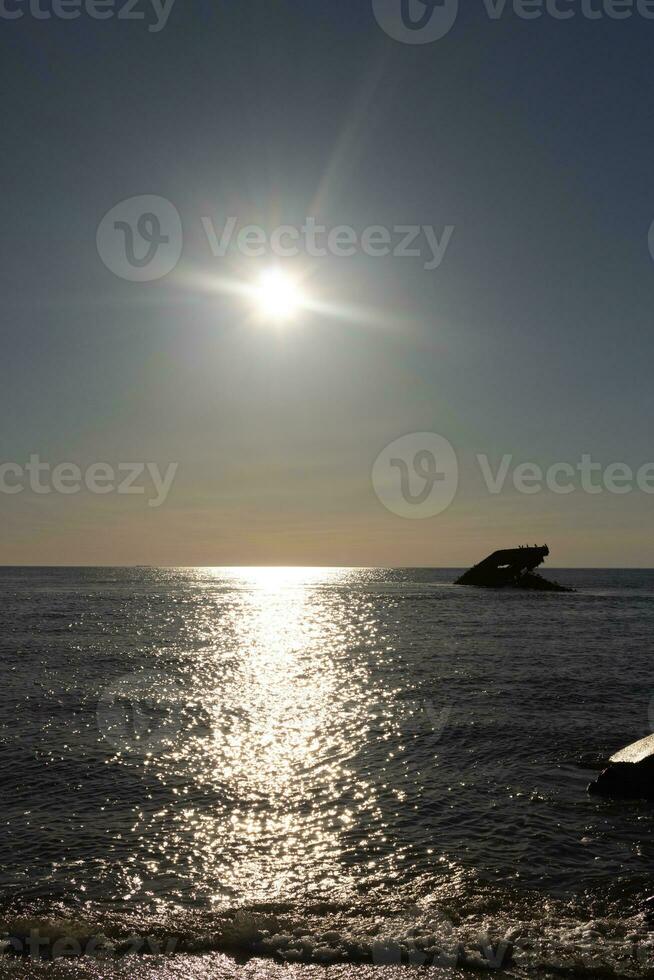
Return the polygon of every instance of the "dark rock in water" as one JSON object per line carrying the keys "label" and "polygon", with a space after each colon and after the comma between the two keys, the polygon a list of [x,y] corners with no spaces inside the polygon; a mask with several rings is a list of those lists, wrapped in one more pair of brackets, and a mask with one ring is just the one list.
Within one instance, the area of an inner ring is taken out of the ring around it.
{"label": "dark rock in water", "polygon": [[511,587],[539,591],[571,592],[572,590],[547,580],[535,573],[534,569],[541,565],[549,553],[549,548],[545,545],[496,551],[468,571],[456,581],[456,584],[493,588]]}
{"label": "dark rock in water", "polygon": [[608,767],[602,771],[596,781],[589,785],[588,790],[591,794],[623,798],[654,799],[654,733],[630,745],[610,757]]}

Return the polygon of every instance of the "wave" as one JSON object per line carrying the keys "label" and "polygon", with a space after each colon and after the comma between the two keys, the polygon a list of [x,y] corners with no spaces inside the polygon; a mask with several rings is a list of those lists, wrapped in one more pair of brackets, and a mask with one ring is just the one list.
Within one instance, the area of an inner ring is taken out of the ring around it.
{"label": "wave", "polygon": [[530,901],[490,887],[473,894],[465,887],[447,897],[433,895],[414,903],[400,896],[391,906],[371,899],[360,902],[261,902],[214,912],[177,908],[158,915],[96,909],[77,916],[54,910],[49,915],[8,914],[0,917],[0,949],[5,955],[47,960],[63,957],[90,956],[104,960],[131,955],[198,956],[212,952],[225,953],[241,961],[253,957],[268,957],[287,964],[405,965],[446,968],[511,977],[654,978],[654,936],[645,910],[632,910],[627,914],[594,915],[585,921],[569,903],[534,895]]}

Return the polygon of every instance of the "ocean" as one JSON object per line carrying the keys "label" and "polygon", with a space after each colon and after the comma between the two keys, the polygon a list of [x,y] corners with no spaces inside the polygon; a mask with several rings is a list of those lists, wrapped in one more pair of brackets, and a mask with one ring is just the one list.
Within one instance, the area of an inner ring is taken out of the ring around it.
{"label": "ocean", "polygon": [[546,570],[546,576],[578,590],[569,594],[490,591],[454,586],[454,569],[2,568],[1,649],[0,972],[1,977],[209,977],[306,975],[389,976],[430,966],[433,975],[654,977],[654,922],[646,900],[654,893],[654,803],[594,798],[585,790],[610,753],[654,731],[651,636],[654,628],[654,570]]}

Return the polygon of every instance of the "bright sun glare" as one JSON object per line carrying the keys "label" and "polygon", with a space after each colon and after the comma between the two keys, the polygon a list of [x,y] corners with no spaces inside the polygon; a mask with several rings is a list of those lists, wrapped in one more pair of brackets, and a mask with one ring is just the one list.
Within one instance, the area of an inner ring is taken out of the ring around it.
{"label": "bright sun glare", "polygon": [[303,295],[298,285],[292,277],[278,269],[269,269],[261,275],[255,288],[255,298],[259,311],[264,317],[278,322],[292,319],[297,313],[303,304]]}

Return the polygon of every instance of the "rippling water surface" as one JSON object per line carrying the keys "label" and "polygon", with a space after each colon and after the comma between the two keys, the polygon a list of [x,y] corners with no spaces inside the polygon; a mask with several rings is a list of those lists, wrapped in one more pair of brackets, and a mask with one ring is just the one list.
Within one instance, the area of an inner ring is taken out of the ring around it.
{"label": "rippling water surface", "polygon": [[171,939],[189,955],[218,949],[272,955],[302,962],[369,962],[460,953],[459,965],[485,968],[492,945],[504,938],[499,965],[519,971],[554,970],[628,976],[654,975],[652,937],[643,908],[651,887],[653,804],[602,801],[588,796],[585,787],[608,754],[654,729],[651,640],[654,617],[654,572],[583,571],[547,573],[579,590],[569,595],[490,592],[452,586],[452,570],[246,569],[2,569],[0,742],[3,796],[0,847],[1,931],[14,936],[30,924],[83,934],[103,932],[116,944],[132,933]]}

